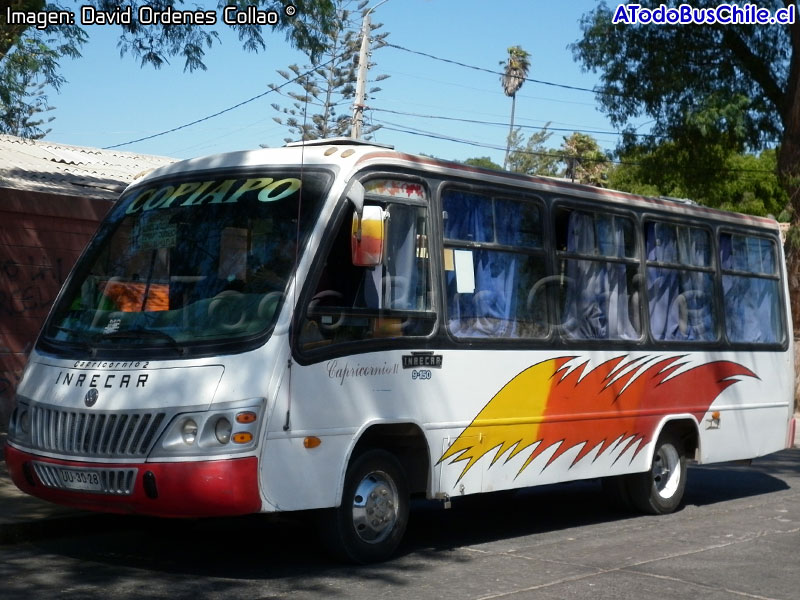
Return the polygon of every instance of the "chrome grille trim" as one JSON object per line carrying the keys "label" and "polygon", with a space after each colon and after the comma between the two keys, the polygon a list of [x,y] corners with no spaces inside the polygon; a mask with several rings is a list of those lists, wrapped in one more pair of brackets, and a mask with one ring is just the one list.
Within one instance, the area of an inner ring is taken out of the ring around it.
{"label": "chrome grille trim", "polygon": [[[102,489],[98,491],[91,490],[81,490],[82,492],[97,493],[122,496],[132,495],[135,487],[137,468],[99,468],[91,470],[98,473]],[[59,476],[59,466],[52,465],[34,461],[32,465],[37,476],[45,487],[70,490],[61,480]]]}
{"label": "chrome grille trim", "polygon": [[77,457],[116,458],[142,458],[147,456],[166,425],[166,412],[126,412],[105,413],[94,411],[68,410],[32,404],[30,410],[31,444],[33,449],[48,452]]}

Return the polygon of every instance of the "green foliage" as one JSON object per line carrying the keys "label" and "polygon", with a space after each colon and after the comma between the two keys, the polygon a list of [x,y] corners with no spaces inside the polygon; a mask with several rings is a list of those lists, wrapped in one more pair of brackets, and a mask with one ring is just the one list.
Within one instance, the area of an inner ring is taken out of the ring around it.
{"label": "green foliage", "polygon": [[[587,69],[600,74],[597,99],[615,127],[628,128],[617,153],[626,164],[614,168],[609,177],[610,186],[635,192],[690,198],[712,206],[763,215],[784,213],[791,195],[800,204],[800,185],[790,175],[800,169],[796,160],[800,138],[800,120],[794,117],[800,97],[790,87],[800,73],[796,55],[793,62],[792,26],[704,25],[612,25],[612,15],[619,9],[603,2],[581,19],[583,35],[572,47],[575,58]],[[652,138],[637,136],[630,124],[645,117],[653,120]],[[684,2],[657,0],[640,0],[641,7],[676,6]],[[781,0],[763,0],[758,6],[774,10],[789,4]],[[691,6],[700,8],[720,6],[716,0],[696,0]]]}
{"label": "green foliage", "polygon": [[568,178],[581,183],[604,186],[609,168],[609,160],[595,139],[589,135],[576,132],[564,138],[561,147],[557,149],[547,147],[546,143],[553,134],[547,130],[549,123],[542,130],[533,133],[526,142],[519,129],[512,134],[508,162],[508,169],[513,172],[526,174]]}
{"label": "green foliage", "polygon": [[[4,17],[0,24],[0,132],[26,136],[45,135],[33,120],[19,117],[42,109],[42,102],[48,103],[45,95],[30,92],[41,85],[50,86],[57,90],[65,81],[58,71],[61,58],[79,58],[82,45],[88,40],[91,27],[52,25],[43,30],[27,25],[10,25]],[[148,5],[158,12],[170,8],[177,10],[193,10],[197,6],[183,0],[87,0],[79,4],[107,11],[130,6],[134,16],[131,23],[122,25],[118,46],[121,56],[130,54],[144,66],[160,67],[176,57],[184,60],[184,71],[205,70],[204,55],[219,38],[217,28],[207,25],[142,25],[136,17],[141,6]],[[279,0],[217,0],[217,10],[231,4],[242,8],[252,5],[262,10],[276,10],[281,18],[275,29],[282,30],[293,45],[315,56],[321,53],[326,35],[337,25],[332,0],[292,0],[298,12],[291,18],[283,13],[285,3]],[[245,50],[258,51],[266,49],[263,33],[274,28],[254,25],[231,25]],[[62,1],[50,2],[43,0],[9,0],[11,10],[38,11],[79,10],[79,6]],[[220,16],[218,23],[227,28]]]}
{"label": "green foliage", "polygon": [[463,161],[463,165],[464,164],[481,168],[497,170],[502,170],[502,167],[496,163],[495,163],[488,157],[475,157],[473,158],[469,158]]}
{"label": "green foliage", "polygon": [[[42,138],[47,132],[41,128],[45,122],[52,121],[52,117],[46,121],[37,117],[50,109],[44,88],[47,84],[57,90],[65,81],[58,71],[59,61],[62,57],[74,58],[80,56],[79,48],[87,39],[85,32],[77,26],[53,25],[44,30],[5,23],[5,18],[0,25],[0,132],[30,138]],[[55,10],[57,5],[45,4],[43,0],[16,0],[11,3],[12,10]]]}
{"label": "green foliage", "polygon": [[785,219],[788,202],[788,198],[777,177],[777,158],[775,149],[764,150],[758,155],[730,151],[718,146],[705,158],[689,152],[670,141],[660,145],[653,151],[632,151],[621,157],[621,164],[612,169],[608,177],[608,187],[639,194],[654,196],[686,197],[708,206],[762,216],[771,215]]}
{"label": "green foliage", "polygon": [[[295,80],[296,91],[280,92],[291,100],[291,105],[286,108],[275,102],[271,107],[283,115],[272,119],[288,129],[294,137],[287,137],[284,141],[308,140],[351,135],[351,110],[357,77],[357,66],[360,43],[361,18],[369,1],[333,0],[337,17],[334,25],[322,43],[322,50],[317,54],[309,53],[310,64],[303,67],[293,64],[288,67],[288,71],[278,69],[278,73],[286,82]],[[374,34],[370,36],[373,47],[382,45],[388,33]],[[379,126],[364,127],[365,140]],[[371,33],[381,28],[382,24],[371,24]],[[367,91],[371,94],[379,92],[380,87],[373,87]],[[374,81],[379,81],[389,76],[377,76]],[[277,89],[279,85],[271,84],[270,88]]]}
{"label": "green foliage", "polygon": [[522,86],[530,68],[530,54],[519,46],[513,46],[508,48],[508,56],[506,62],[500,62],[500,65],[504,67],[504,73],[501,78],[502,87],[506,96],[513,97]]}
{"label": "green foliage", "polygon": [[[612,25],[613,10],[602,1],[597,8],[581,19],[583,38],[572,46],[575,57],[586,69],[601,73],[597,99],[616,127],[623,127],[631,120],[646,115],[655,120],[653,133],[673,139],[691,138],[697,143],[725,141],[757,149],[772,145],[782,132],[782,112],[785,108],[786,91],[792,47],[789,28],[780,26],[708,25],[698,26],[676,25]],[[773,9],[785,6],[782,0],[764,0],[758,6]],[[696,7],[713,7],[720,4],[714,0],[697,0],[691,4]],[[664,0],[641,0],[640,6],[656,8]],[[682,3],[671,1],[666,5],[675,6]]]}
{"label": "green foliage", "polygon": [[560,160],[566,164],[565,177],[577,182],[599,186],[604,186],[609,168],[608,158],[602,150],[596,140],[591,135],[576,132],[565,138],[560,151]]}
{"label": "green foliage", "polygon": [[546,147],[546,143],[553,134],[547,130],[548,122],[542,130],[533,133],[526,142],[519,128],[511,135],[507,166],[509,171],[531,175],[557,176],[560,174],[558,166],[560,160],[557,151]]}

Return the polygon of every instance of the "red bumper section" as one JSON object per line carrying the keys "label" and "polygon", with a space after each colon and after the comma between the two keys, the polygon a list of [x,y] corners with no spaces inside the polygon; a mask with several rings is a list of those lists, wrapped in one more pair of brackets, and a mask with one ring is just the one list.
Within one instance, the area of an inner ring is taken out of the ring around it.
{"label": "red bumper section", "polygon": [[[12,480],[24,492],[51,502],[87,510],[127,514],[139,514],[166,517],[207,517],[249,514],[261,511],[261,501],[258,488],[257,457],[211,461],[168,463],[104,464],[64,461],[36,456],[5,445],[5,458]],[[74,469],[137,469],[132,494],[122,495],[60,489],[46,486],[34,468],[34,462],[51,467],[64,467]]]}

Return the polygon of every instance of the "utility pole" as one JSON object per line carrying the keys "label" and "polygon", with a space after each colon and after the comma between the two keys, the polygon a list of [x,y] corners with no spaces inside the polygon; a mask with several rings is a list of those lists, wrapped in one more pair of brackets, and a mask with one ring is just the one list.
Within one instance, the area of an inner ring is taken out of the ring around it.
{"label": "utility pole", "polygon": [[371,12],[389,0],[383,0],[365,12],[363,19],[361,31],[362,36],[359,57],[356,88],[353,106],[353,112],[351,132],[351,138],[358,141],[361,137],[363,122],[363,113],[365,108],[367,75],[369,66],[369,36],[371,29],[371,23],[370,16]]}
{"label": "utility pole", "polygon": [[361,134],[363,122],[363,114],[365,106],[365,95],[369,56],[369,34],[371,25],[370,18],[371,9],[364,16],[362,23],[362,35],[357,76],[356,91],[354,99],[351,138],[357,140],[361,138]]}

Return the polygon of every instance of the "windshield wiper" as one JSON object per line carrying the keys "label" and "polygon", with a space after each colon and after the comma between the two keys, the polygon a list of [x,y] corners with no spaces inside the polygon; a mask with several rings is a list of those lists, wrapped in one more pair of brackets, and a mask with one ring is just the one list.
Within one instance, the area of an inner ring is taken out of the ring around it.
{"label": "windshield wiper", "polygon": [[52,328],[61,331],[66,332],[68,335],[73,336],[78,339],[54,340],[60,343],[63,343],[78,347],[88,352],[93,358],[96,354],[97,348],[90,342],[94,341],[92,336],[89,336],[86,332],[55,325],[51,325]]}
{"label": "windshield wiper", "polygon": [[108,339],[132,339],[155,338],[161,339],[167,342],[169,346],[178,351],[181,355],[185,355],[187,351],[186,347],[177,342],[175,338],[166,332],[159,330],[143,328],[135,328],[131,329],[113,332],[106,334],[98,334],[93,337],[93,341],[100,341]]}

